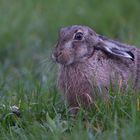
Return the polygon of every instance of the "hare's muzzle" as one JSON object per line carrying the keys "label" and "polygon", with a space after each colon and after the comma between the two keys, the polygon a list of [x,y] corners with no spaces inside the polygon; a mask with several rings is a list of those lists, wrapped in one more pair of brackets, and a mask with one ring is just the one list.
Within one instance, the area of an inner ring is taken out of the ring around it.
{"label": "hare's muzzle", "polygon": [[58,50],[60,51],[54,51],[53,55],[52,56],[53,60],[58,63],[64,65],[68,65],[73,63],[74,59],[73,55],[70,55],[70,53],[66,51],[61,50],[63,51]]}
{"label": "hare's muzzle", "polygon": [[57,62],[58,62],[59,57],[63,54],[62,53],[61,51],[57,51],[55,50],[52,55],[52,59]]}

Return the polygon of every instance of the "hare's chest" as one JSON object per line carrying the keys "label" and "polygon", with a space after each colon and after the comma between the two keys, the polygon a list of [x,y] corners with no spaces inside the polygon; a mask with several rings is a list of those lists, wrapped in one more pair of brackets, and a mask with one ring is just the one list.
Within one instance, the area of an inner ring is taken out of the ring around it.
{"label": "hare's chest", "polygon": [[61,72],[58,78],[58,83],[61,90],[63,90],[63,93],[68,94],[81,94],[87,92],[85,93],[89,93],[91,91],[91,87],[90,82],[85,72],[78,69],[66,69],[62,71]]}

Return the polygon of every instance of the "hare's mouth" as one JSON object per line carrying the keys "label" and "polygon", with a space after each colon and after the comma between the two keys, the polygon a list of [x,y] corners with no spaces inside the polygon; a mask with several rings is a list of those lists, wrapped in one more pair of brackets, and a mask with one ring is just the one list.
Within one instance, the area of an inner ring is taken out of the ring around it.
{"label": "hare's mouth", "polygon": [[63,56],[63,55],[56,57],[53,55],[52,54],[52,59],[59,64],[63,65],[67,65],[66,66],[71,64],[74,63],[74,58],[71,58]]}
{"label": "hare's mouth", "polygon": [[72,59],[68,60],[70,61],[61,60],[57,59],[56,62],[62,65],[68,66],[69,65],[73,64],[74,63]]}

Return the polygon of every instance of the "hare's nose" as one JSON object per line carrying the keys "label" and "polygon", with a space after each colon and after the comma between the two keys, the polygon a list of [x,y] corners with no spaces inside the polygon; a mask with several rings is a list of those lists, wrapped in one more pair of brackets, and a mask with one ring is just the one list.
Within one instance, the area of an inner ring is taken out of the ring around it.
{"label": "hare's nose", "polygon": [[57,53],[57,57],[60,57],[58,56],[62,55],[62,51],[58,52],[60,53]]}
{"label": "hare's nose", "polygon": [[61,54],[62,56],[62,51],[58,51],[60,52],[54,52],[53,57],[58,58]]}
{"label": "hare's nose", "polygon": [[63,54],[62,53],[61,51],[59,52],[57,52],[55,56],[58,57]]}

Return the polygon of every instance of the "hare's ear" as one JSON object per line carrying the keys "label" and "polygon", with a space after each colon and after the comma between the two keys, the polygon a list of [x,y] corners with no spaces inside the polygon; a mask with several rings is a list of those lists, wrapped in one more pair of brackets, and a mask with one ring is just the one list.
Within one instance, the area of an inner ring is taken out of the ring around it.
{"label": "hare's ear", "polygon": [[134,54],[131,52],[132,51],[126,48],[123,48],[111,42],[106,42],[108,43],[104,42],[106,43],[103,42],[100,42],[98,46],[97,44],[97,48],[109,54],[120,57],[128,58],[132,60],[134,60]]}

